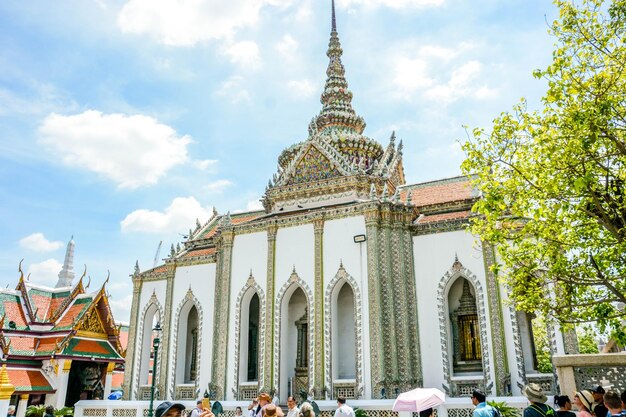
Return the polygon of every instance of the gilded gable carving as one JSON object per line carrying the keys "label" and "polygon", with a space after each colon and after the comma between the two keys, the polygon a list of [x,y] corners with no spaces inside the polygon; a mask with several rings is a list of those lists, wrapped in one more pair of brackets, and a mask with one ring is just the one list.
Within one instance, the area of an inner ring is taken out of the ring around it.
{"label": "gilded gable carving", "polygon": [[306,152],[299,162],[294,171],[292,177],[289,181],[289,184],[295,184],[322,180],[334,177],[340,176],[341,174],[335,165],[315,147],[311,146]]}
{"label": "gilded gable carving", "polygon": [[92,308],[87,312],[85,317],[82,322],[78,330],[87,331],[95,333],[106,334],[106,332],[96,309]]}

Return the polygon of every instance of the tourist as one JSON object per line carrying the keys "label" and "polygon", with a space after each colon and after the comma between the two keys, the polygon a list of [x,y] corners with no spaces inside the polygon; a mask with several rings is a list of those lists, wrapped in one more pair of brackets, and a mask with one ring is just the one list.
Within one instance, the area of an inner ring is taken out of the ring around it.
{"label": "tourist", "polygon": [[626,411],[626,390],[624,390],[621,394],[620,396],[622,404],[622,409],[625,413]]}
{"label": "tourist", "polygon": [[53,406],[51,405],[49,405],[45,407],[45,412],[43,416],[44,417],[54,417],[54,411],[55,411]]}
{"label": "tourist", "polygon": [[535,383],[531,383],[522,388],[522,394],[530,401],[530,405],[524,409],[523,417],[551,417],[555,416],[554,410],[549,406],[545,404],[547,397],[544,393],[540,385]]}
{"label": "tourist", "polygon": [[355,417],[354,409],[346,404],[346,400],[345,398],[341,396],[337,398],[337,403],[338,407],[336,411],[335,412],[334,417]]}
{"label": "tourist", "polygon": [[237,417],[241,417],[242,415],[242,411],[241,407],[237,406],[235,410],[235,416]]}
{"label": "tourist", "polygon": [[16,412],[16,407],[14,405],[10,405],[8,408],[7,417],[14,417]]}
{"label": "tourist", "polygon": [[560,407],[556,411],[557,417],[576,417],[575,413],[571,411],[572,408],[570,398],[566,395],[557,395],[554,399],[555,406]]}
{"label": "tourist", "polygon": [[577,408],[579,412],[577,417],[592,417],[593,408],[594,404],[594,400],[593,396],[591,392],[587,390],[577,391],[574,397],[573,403]]}
{"label": "tourist", "polygon": [[164,401],[157,407],[155,413],[155,417],[181,417],[183,409],[185,411],[185,406],[179,403],[173,403],[168,401]]}
{"label": "tourist", "polygon": [[308,402],[304,402],[299,406],[300,412],[300,417],[315,417],[315,413],[313,408],[311,404]]}
{"label": "tourist", "polygon": [[419,413],[419,417],[433,417],[433,408],[428,408],[428,409],[420,411]]}
{"label": "tourist", "polygon": [[254,398],[256,399],[253,399],[251,404],[248,407],[248,412],[249,416],[247,417],[255,417],[256,413],[256,410],[258,406],[258,398]]}
{"label": "tourist", "polygon": [[590,390],[596,404],[593,410],[592,410],[596,417],[606,417],[608,410],[604,403],[604,399],[605,389],[600,385],[595,388],[596,389]]}
{"label": "tourist", "polygon": [[202,400],[197,400],[196,407],[191,411],[190,416],[191,417],[199,417],[203,410],[202,404]]}
{"label": "tourist", "polygon": [[473,413],[473,417],[494,417],[496,413],[494,408],[486,403],[486,395],[481,391],[477,389],[473,391],[471,399],[472,403],[475,407]]}
{"label": "tourist", "polygon": [[626,417],[626,412],[622,410],[622,402],[618,391],[610,390],[605,393],[603,398],[605,406],[608,410],[606,417]]}
{"label": "tourist", "polygon": [[266,405],[263,409],[264,415],[264,417],[284,417],[284,413],[280,407],[272,403]]}
{"label": "tourist", "polygon": [[292,395],[287,398],[287,402],[288,410],[287,417],[298,417],[300,412],[295,399]]}
{"label": "tourist", "polygon": [[264,415],[263,411],[266,406],[271,403],[271,397],[266,393],[261,393],[258,398],[258,405],[253,409],[255,414],[251,417],[260,417]]}

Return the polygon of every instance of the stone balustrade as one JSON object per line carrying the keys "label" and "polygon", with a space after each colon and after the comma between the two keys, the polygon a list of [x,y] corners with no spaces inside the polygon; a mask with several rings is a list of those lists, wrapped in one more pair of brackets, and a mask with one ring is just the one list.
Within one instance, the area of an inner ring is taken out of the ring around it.
{"label": "stone balustrade", "polygon": [[553,355],[553,363],[557,370],[557,372],[561,393],[570,395],[577,390],[586,389],[601,385],[606,388],[611,387],[621,392],[626,390],[626,352],[618,353],[584,354]]}

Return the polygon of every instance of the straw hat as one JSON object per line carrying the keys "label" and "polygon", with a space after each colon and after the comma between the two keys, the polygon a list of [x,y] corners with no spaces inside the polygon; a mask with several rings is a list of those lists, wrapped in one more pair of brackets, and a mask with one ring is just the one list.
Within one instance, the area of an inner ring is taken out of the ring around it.
{"label": "straw hat", "polygon": [[272,400],[268,393],[261,393],[258,398],[260,402],[262,400],[263,400],[269,403],[271,403]]}
{"label": "straw hat", "polygon": [[583,390],[575,393],[576,396],[578,396],[581,402],[590,412],[593,411],[594,404],[594,400],[593,396],[591,392],[587,390]]}
{"label": "straw hat", "polygon": [[527,397],[530,402],[540,403],[544,403],[547,401],[547,397],[544,393],[540,385],[535,383],[531,383],[527,385],[522,389],[522,394]]}

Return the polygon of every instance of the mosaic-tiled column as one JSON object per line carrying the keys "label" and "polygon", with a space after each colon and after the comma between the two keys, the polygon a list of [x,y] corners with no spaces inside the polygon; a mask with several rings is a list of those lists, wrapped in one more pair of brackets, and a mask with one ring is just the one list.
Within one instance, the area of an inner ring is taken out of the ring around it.
{"label": "mosaic-tiled column", "polygon": [[384,372],[384,363],[382,355],[382,334],[383,324],[381,319],[380,300],[380,289],[379,285],[380,277],[379,260],[378,256],[379,250],[379,212],[377,207],[373,207],[365,212],[365,216],[367,239],[367,256],[369,315],[370,350],[371,382],[372,398],[379,398]]}
{"label": "mosaic-tiled column", "polygon": [[159,356],[160,364],[156,382],[158,387],[158,393],[157,398],[164,400],[168,398],[169,394],[167,391],[170,362],[170,350],[171,329],[174,327],[172,323],[173,296],[174,280],[176,268],[174,264],[174,268],[169,269],[166,279],[166,291],[164,311],[164,316],[161,323],[163,329],[162,334],[162,342],[160,348]]}
{"label": "mosaic-tiled column", "polygon": [[314,272],[315,276],[314,299],[315,306],[314,321],[315,334],[314,371],[314,394],[315,398],[324,399],[324,332],[323,323],[324,325],[323,315],[324,307],[323,302],[324,290],[323,267],[323,243],[324,219],[316,219],[314,222],[314,252]]}
{"label": "mosaic-tiled column", "polygon": [[213,345],[212,382],[214,385],[216,399],[225,399],[226,385],[227,348],[228,340],[228,326],[230,291],[230,282],[232,255],[232,249],[234,237],[234,232],[230,229],[225,228],[221,233],[219,245],[220,249],[218,253],[219,269],[216,278]]}
{"label": "mosaic-tiled column", "polygon": [[412,235],[409,226],[412,219],[409,217],[404,229],[403,234],[404,243],[403,248],[404,253],[403,260],[403,264],[405,268],[405,283],[407,299],[407,312],[409,327],[410,353],[410,360],[413,372],[413,377],[412,386],[423,386],[423,374],[420,356],[419,325],[417,309],[417,293],[415,279],[415,270],[413,252],[413,244]]}
{"label": "mosaic-tiled column", "polygon": [[261,381],[261,388],[265,391],[270,391],[274,384],[274,376],[272,372],[274,365],[273,361],[274,355],[273,349],[275,293],[275,264],[277,225],[270,225],[267,230],[267,237],[268,241],[267,250],[267,254],[266,303],[265,320],[267,328],[265,334],[264,347],[265,356],[262,362],[262,367],[261,372],[262,376]]}
{"label": "mosaic-tiled column", "polygon": [[142,285],[142,281],[139,274],[132,275],[133,287],[133,295],[131,309],[129,331],[127,347],[125,360],[126,366],[126,370],[124,376],[123,390],[124,400],[131,400],[136,387],[132,387],[132,383],[136,366],[135,368],[136,352],[135,344],[137,337],[137,329],[139,326],[138,318],[139,314],[139,303]]}
{"label": "mosaic-tiled column", "polygon": [[[487,297],[491,327],[491,332],[494,360],[494,368],[496,384],[495,389],[495,395],[500,396],[509,394],[508,389],[510,378],[506,356],[505,341],[501,303],[501,296],[497,279],[491,268],[495,261],[494,257],[495,255],[493,247],[484,241],[482,244],[484,263],[486,275]],[[485,375],[485,380],[489,379],[490,375]]]}
{"label": "mosaic-tiled column", "polygon": [[384,373],[383,377],[387,396],[394,395],[390,391],[393,387],[393,382],[398,380],[397,352],[396,345],[398,335],[396,333],[396,322],[394,312],[394,306],[393,271],[392,273],[393,263],[391,239],[392,232],[391,228],[392,214],[390,204],[385,204],[381,211],[381,225],[379,241],[380,265],[380,277],[381,295],[380,299],[382,315],[382,323],[384,323],[385,335],[382,339],[383,341],[383,347]]}

